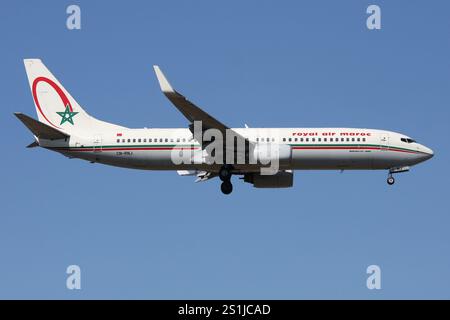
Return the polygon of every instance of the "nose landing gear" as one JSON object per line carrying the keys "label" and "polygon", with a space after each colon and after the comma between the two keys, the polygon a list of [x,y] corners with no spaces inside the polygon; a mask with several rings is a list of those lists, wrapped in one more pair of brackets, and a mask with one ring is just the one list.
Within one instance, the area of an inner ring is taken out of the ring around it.
{"label": "nose landing gear", "polygon": [[409,166],[404,166],[406,167],[400,167],[390,168],[389,170],[388,179],[387,177],[387,182],[389,185],[393,185],[395,182],[395,180],[393,176],[394,173],[406,172],[410,170]]}

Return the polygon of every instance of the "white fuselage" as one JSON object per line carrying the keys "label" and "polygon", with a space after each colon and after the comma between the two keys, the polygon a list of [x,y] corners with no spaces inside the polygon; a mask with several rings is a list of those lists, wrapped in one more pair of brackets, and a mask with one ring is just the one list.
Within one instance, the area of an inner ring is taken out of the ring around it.
{"label": "white fuselage", "polygon": [[229,195],[233,189],[231,179],[233,175],[243,175],[244,182],[253,184],[254,188],[287,188],[293,186],[294,177],[293,170],[326,170],[389,169],[387,183],[391,186],[394,182],[393,174],[408,171],[409,167],[433,157],[432,150],[399,133],[372,129],[342,128],[231,128],[203,110],[173,88],[159,67],[155,65],[154,70],[162,92],[188,121],[188,128],[164,129],[131,129],[103,121],[90,116],[53,75],[40,59],[25,59],[24,63],[38,119],[33,118],[20,112],[15,113],[16,117],[32,132],[36,140],[27,147],[40,146],[63,154],[71,158],[77,158],[113,166],[147,170],[177,170],[179,175],[196,175],[196,182],[218,177],[221,181],[221,192]]}
{"label": "white fuselage", "polygon": [[[405,166],[411,166],[426,160],[434,156],[432,150],[410,139],[406,136],[395,132],[370,129],[342,128],[235,128],[234,131],[256,144],[274,144],[291,146],[291,158],[289,162],[282,164],[281,169],[303,170],[314,169],[336,169],[341,170],[364,169],[387,169]],[[54,141],[44,140],[39,141],[40,146],[60,152],[67,156],[115,166],[139,169],[154,170],[199,170],[218,171],[221,166],[201,163],[191,163],[175,164],[172,157],[174,151],[197,152],[201,149],[199,144],[188,129],[128,129],[119,127],[118,129],[99,132],[90,136],[72,136],[65,141],[59,140]],[[260,165],[256,164],[235,165],[235,173],[259,171]]]}

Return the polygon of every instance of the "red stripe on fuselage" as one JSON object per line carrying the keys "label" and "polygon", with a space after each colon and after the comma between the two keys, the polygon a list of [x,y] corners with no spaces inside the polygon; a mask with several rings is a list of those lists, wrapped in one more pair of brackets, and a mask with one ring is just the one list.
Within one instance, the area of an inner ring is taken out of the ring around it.
{"label": "red stripe on fuselage", "polygon": [[103,148],[99,146],[100,147],[92,148],[61,148],[56,150],[65,151],[85,152],[87,151],[102,150],[102,152],[113,151],[126,151],[147,150],[194,150],[199,148],[197,147],[143,147],[117,148]]}

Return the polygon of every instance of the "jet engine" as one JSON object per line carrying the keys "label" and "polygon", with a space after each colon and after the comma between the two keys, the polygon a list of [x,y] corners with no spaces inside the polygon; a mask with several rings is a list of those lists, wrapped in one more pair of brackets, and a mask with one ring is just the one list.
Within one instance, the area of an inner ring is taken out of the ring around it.
{"label": "jet engine", "polygon": [[262,175],[258,173],[248,173],[244,175],[244,181],[248,183],[252,183],[255,188],[288,188],[293,186],[293,174],[292,170],[286,170],[284,171],[280,171],[273,175]]}

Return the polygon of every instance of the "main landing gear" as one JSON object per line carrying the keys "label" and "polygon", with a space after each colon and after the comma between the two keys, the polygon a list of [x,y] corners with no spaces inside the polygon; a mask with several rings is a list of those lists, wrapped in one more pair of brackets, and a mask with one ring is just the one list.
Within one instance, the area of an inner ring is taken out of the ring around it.
{"label": "main landing gear", "polygon": [[225,165],[220,169],[219,173],[219,177],[222,181],[221,188],[222,193],[226,194],[227,195],[231,193],[233,189],[233,187],[231,181],[230,182],[232,175],[232,167],[229,165]]}
{"label": "main landing gear", "polygon": [[232,184],[230,181],[223,181],[221,185],[221,189],[222,193],[223,193],[227,195],[231,193],[233,189],[233,185]]}
{"label": "main landing gear", "polygon": [[387,183],[390,185],[393,185],[395,182],[395,180],[391,173],[390,173],[387,179]]}

